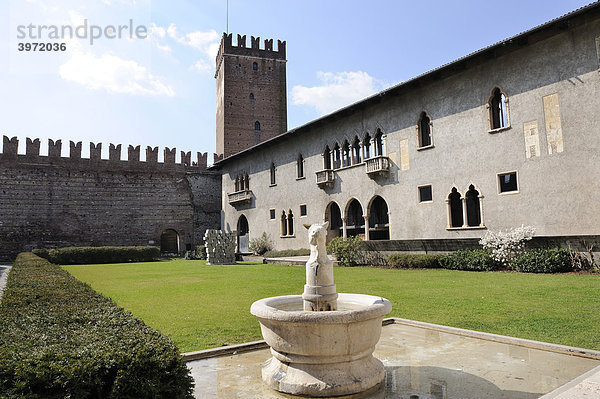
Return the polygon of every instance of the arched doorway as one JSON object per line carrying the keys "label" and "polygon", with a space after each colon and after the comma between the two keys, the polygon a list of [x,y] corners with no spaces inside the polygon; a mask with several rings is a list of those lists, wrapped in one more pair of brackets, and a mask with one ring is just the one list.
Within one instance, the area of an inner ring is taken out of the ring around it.
{"label": "arched doorway", "polygon": [[249,225],[247,219],[244,215],[241,215],[238,220],[237,225],[237,253],[249,253]]}
{"label": "arched doorway", "polygon": [[179,237],[178,233],[172,229],[167,229],[161,234],[160,245],[161,253],[177,254],[180,252]]}
{"label": "arched doorway", "polygon": [[324,220],[329,222],[327,234],[327,242],[334,238],[343,236],[341,212],[339,207],[336,202],[331,201],[326,208]]}
{"label": "arched doorway", "polygon": [[379,196],[375,196],[371,203],[369,211],[369,240],[390,240],[389,227],[389,223],[388,208],[387,204],[383,198]]}
{"label": "arched doorway", "polygon": [[363,215],[363,210],[361,205],[358,200],[352,199],[348,205],[346,214],[347,226],[347,237],[355,236],[359,236],[364,240],[365,232],[365,221]]}

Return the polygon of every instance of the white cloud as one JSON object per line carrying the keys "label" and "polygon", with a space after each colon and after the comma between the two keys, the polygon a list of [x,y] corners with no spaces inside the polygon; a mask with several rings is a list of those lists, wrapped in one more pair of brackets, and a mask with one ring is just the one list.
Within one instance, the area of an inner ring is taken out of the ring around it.
{"label": "white cloud", "polygon": [[[195,63],[191,68],[201,72],[209,72],[216,56],[217,55],[220,43],[220,38],[215,30],[205,31],[194,31],[183,35],[179,35],[176,25],[172,23],[166,29],[166,34],[178,43],[191,47],[201,52],[203,56],[203,58]],[[157,34],[164,34],[164,28],[157,27]]]}
{"label": "white cloud", "polygon": [[294,105],[305,105],[313,107],[322,115],[330,113],[342,107],[353,103],[377,92],[383,89],[383,84],[365,72],[361,71],[355,72],[341,72],[337,73],[327,72],[317,72],[319,80],[324,83],[320,86],[308,87],[298,85],[292,88],[292,101]]}
{"label": "white cloud", "polygon": [[90,52],[84,53],[77,50],[70,59],[59,68],[59,74],[64,79],[78,83],[89,89],[96,90],[103,89],[110,93],[138,95],[159,95],[172,96],[176,95],[173,88],[163,82],[157,77],[153,75],[143,66],[134,61],[123,59],[108,53],[98,56]]}
{"label": "white cloud", "polygon": [[202,59],[200,59],[190,67],[190,69],[195,70],[202,73],[205,72],[210,72],[213,66],[206,61]]}

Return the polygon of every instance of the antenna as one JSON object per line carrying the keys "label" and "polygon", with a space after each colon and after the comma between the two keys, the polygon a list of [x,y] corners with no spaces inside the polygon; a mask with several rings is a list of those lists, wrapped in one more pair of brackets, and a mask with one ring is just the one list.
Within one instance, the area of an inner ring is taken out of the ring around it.
{"label": "antenna", "polygon": [[227,3],[226,10],[227,10],[226,13],[226,33],[229,34],[228,24],[229,20],[228,14],[229,16],[228,10],[229,6],[228,8],[229,0],[227,0],[226,5]]}

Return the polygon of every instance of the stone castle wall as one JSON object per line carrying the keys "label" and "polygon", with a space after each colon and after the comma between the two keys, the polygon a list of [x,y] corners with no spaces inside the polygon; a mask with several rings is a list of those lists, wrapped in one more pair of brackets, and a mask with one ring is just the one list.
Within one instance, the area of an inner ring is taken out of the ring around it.
{"label": "stone castle wall", "polygon": [[18,140],[4,137],[3,151],[0,155],[0,254],[0,260],[12,260],[20,251],[43,248],[90,245],[160,245],[161,233],[169,228],[179,233],[181,250],[201,242],[206,229],[218,227],[220,220],[220,175],[206,170],[206,154],[198,153],[197,162],[191,162],[191,153],[182,153],[182,163],[175,163],[175,149],[165,149],[165,163],[157,162],[158,148],[147,148],[145,162],[139,161],[139,147],[129,146],[127,162],[120,160],[121,146],[110,145],[109,160],[101,159],[101,144],[90,144],[90,158],[81,158],[81,143],[71,143],[70,157],[61,157],[60,141],[49,141],[48,156],[39,156],[39,140],[27,140],[26,155],[17,154]]}

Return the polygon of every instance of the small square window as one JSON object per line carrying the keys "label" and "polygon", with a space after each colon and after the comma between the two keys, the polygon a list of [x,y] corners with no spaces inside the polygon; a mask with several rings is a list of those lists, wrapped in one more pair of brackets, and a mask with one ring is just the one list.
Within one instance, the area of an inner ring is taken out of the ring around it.
{"label": "small square window", "polygon": [[420,186],[418,187],[419,195],[419,202],[431,202],[432,200],[432,186],[430,185],[426,185],[424,186]]}
{"label": "small square window", "polygon": [[270,219],[273,220],[275,219],[276,212],[275,209],[270,209]]}
{"label": "small square window", "polygon": [[306,216],[307,214],[307,206],[305,205],[300,205],[300,216]]}
{"label": "small square window", "polygon": [[500,193],[517,192],[518,190],[517,176],[517,172],[510,172],[498,174],[499,192]]}

